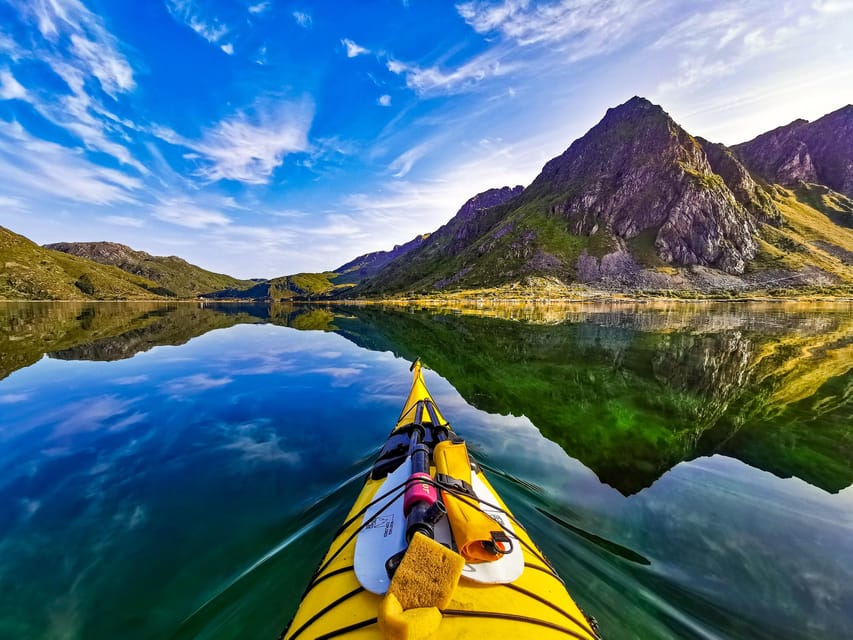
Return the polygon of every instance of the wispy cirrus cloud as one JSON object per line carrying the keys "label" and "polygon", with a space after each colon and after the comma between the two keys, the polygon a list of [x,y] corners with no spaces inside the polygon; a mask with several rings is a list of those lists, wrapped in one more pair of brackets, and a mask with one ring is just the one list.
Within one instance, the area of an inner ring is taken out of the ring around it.
{"label": "wispy cirrus cloud", "polygon": [[211,227],[227,226],[231,223],[231,219],[219,211],[205,208],[186,198],[173,198],[158,203],[152,210],[151,214],[157,219],[190,229],[205,229]]}
{"label": "wispy cirrus cloud", "polygon": [[656,50],[677,52],[678,72],[660,84],[659,91],[667,93],[700,87],[718,78],[738,74],[745,65],[764,57],[802,48],[802,41],[810,42],[817,38],[842,14],[853,11],[853,2],[824,2],[792,4],[780,9],[777,3],[768,1],[745,3],[729,1],[716,4],[711,11],[689,15],[657,39],[651,47]]}
{"label": "wispy cirrus cloud", "polygon": [[133,89],[135,85],[132,69],[126,58],[118,49],[118,42],[106,29],[101,18],[91,12],[78,0],[53,0],[47,1],[9,0],[24,19],[34,23],[45,41],[51,43],[50,56],[46,60],[62,78],[64,74],[56,67],[68,60],[73,67],[97,79],[102,89],[111,97]]}
{"label": "wispy cirrus cloud", "polygon": [[203,15],[201,9],[191,0],[166,0],[166,7],[174,19],[184,24],[211,44],[220,47],[228,56],[233,54],[233,44],[224,42],[225,37],[229,35],[229,28],[215,18]]}
{"label": "wispy cirrus cloud", "polygon": [[520,65],[502,62],[503,52],[494,50],[480,55],[457,67],[445,70],[438,65],[425,67],[392,59],[385,62],[388,70],[405,78],[406,86],[419,94],[443,93],[448,94],[464,92],[473,89],[484,80],[504,76],[518,69]]}
{"label": "wispy cirrus cloud", "polygon": [[0,179],[7,194],[17,195],[31,202],[34,194],[42,198],[65,200],[102,205],[121,203],[137,203],[136,193],[143,183],[138,179],[116,170],[92,163],[79,151],[33,137],[16,122],[7,123],[0,127]]}
{"label": "wispy cirrus cloud", "polygon": [[155,132],[160,138],[172,144],[181,145],[198,153],[201,166],[195,171],[196,175],[208,181],[233,180],[249,184],[266,184],[288,154],[309,150],[308,133],[313,117],[313,103],[306,99],[295,102],[281,101],[277,102],[261,101],[249,110],[241,112],[221,121],[207,130],[199,140],[192,140],[166,128],[158,128]]}
{"label": "wispy cirrus cloud", "polygon": [[486,50],[459,64],[407,62],[391,57],[386,64],[390,72],[404,76],[407,87],[419,94],[455,94],[473,90],[488,80],[524,73],[531,68],[559,68],[593,56],[608,54],[628,46],[649,29],[652,17],[665,12],[667,3],[656,3],[649,0],[633,3],[616,0],[563,0],[548,2],[529,0],[506,0],[498,1],[476,0],[456,5],[457,12],[474,31],[484,36],[490,44]]}
{"label": "wispy cirrus cloud", "polygon": [[436,143],[436,140],[428,140],[413,147],[407,150],[395,158],[389,166],[389,170],[392,171],[395,178],[401,178],[406,176],[412,169],[417,162],[430,152]]}
{"label": "wispy cirrus cloud", "polygon": [[549,2],[538,2],[527,0],[504,0],[499,2],[475,0],[458,4],[456,8],[460,16],[478,33],[486,35],[497,34],[522,46],[545,44],[559,47],[572,61],[618,49],[626,45],[651,15],[663,11],[667,3],[645,1],[637,2],[626,2],[618,0],[561,0]]}
{"label": "wispy cirrus cloud", "polygon": [[26,90],[10,71],[3,78],[3,97],[26,100],[45,118],[79,138],[88,149],[106,153],[143,174],[147,172],[143,164],[137,161],[123,142],[133,125],[114,115],[107,103],[133,91],[136,87],[133,69],[115,37],[107,31],[101,18],[92,13],[79,0],[52,0],[48,2],[31,2],[9,0],[24,25],[32,28],[27,47],[20,46],[9,34],[0,38],[0,48],[11,56],[12,61],[35,61],[46,64],[66,85],[68,93],[53,91],[47,92],[37,87]]}
{"label": "wispy cirrus cloud", "polygon": [[144,220],[135,217],[127,216],[112,215],[110,216],[103,216],[98,218],[105,223],[124,227],[141,228],[145,226]]}
{"label": "wispy cirrus cloud", "polygon": [[0,99],[5,100],[20,99],[27,100],[27,90],[22,86],[8,69],[2,69],[0,72]]}
{"label": "wispy cirrus cloud", "polygon": [[345,38],[340,41],[345,48],[346,54],[348,58],[353,58],[360,55],[369,54],[371,50],[359,45],[351,39]]}

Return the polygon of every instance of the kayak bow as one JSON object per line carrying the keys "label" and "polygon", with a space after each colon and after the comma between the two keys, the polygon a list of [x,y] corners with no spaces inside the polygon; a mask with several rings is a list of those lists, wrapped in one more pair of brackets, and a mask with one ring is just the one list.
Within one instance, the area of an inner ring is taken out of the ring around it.
{"label": "kayak bow", "polygon": [[418,640],[514,636],[514,640],[556,638],[599,639],[594,620],[590,622],[569,595],[562,580],[494,490],[479,467],[468,456],[464,441],[455,434],[434,402],[424,382],[420,361],[414,362],[412,386],[401,413],[348,516],[310,582],[294,617],[282,636],[283,640],[345,638]]}

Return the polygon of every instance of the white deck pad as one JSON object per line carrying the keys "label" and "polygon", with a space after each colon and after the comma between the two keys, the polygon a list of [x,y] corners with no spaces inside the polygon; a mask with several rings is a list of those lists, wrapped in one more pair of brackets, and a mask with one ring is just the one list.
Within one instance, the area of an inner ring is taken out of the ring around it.
{"label": "white deck pad", "polygon": [[[403,497],[398,495],[402,488],[372,506],[365,512],[363,522],[372,521],[357,535],[354,557],[354,571],[359,582],[367,591],[381,595],[386,593],[390,583],[385,566],[388,558],[405,549],[407,545],[405,537],[406,521],[403,511]],[[396,470],[389,474],[376,492],[376,496],[381,496],[393,488],[406,482],[411,472],[411,461],[408,457]],[[376,516],[378,512],[393,500],[393,504]]]}
{"label": "white deck pad", "polygon": [[[359,582],[367,591],[381,595],[386,593],[390,583],[385,567],[386,560],[407,547],[405,537],[406,519],[403,513],[403,498],[399,497],[378,516],[373,517],[400,492],[395,492],[385,499],[372,506],[366,511],[362,522],[373,521],[359,533],[356,542],[354,561],[355,574]],[[466,564],[462,574],[463,578],[486,584],[504,584],[512,582],[521,576],[524,570],[524,554],[519,542],[515,539],[513,525],[510,518],[503,512],[481,503],[480,507],[487,514],[502,524],[513,541],[513,550],[498,560],[491,562]],[[388,476],[375,494],[382,495],[394,487],[404,483],[410,474],[411,464],[409,459]],[[500,502],[495,495],[476,473],[472,473],[472,488],[479,499],[496,505]],[[435,539],[450,547],[452,536],[448,521],[445,517],[435,526]]]}

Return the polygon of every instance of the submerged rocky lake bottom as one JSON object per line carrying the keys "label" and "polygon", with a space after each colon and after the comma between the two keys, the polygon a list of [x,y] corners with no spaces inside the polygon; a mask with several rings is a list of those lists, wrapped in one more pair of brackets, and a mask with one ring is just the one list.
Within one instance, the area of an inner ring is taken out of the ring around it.
{"label": "submerged rocky lake bottom", "polygon": [[853,305],[625,305],[430,309],[174,303],[0,303],[0,639],[275,638],[283,630],[401,408],[410,380],[409,363],[421,356],[435,400],[587,613],[596,617],[606,640],[684,638],[807,639],[848,637],[853,625]]}

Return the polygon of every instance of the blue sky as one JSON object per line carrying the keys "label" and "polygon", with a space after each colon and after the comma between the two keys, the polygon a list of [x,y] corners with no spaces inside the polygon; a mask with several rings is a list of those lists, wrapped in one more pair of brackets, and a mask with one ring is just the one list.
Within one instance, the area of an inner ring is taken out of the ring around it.
{"label": "blue sky", "polygon": [[530,183],[542,166],[597,122],[608,108],[640,94],[661,105],[692,134],[732,144],[799,117],[813,119],[853,101],[853,0],[773,1],[514,0],[450,2],[431,0],[383,0],[352,2],[284,2],[276,0],[0,0],[0,224],[39,242],[113,240],[159,255],[179,255],[203,267],[243,277],[264,277],[334,268],[363,252],[388,248],[444,224],[467,198],[490,187]]}

